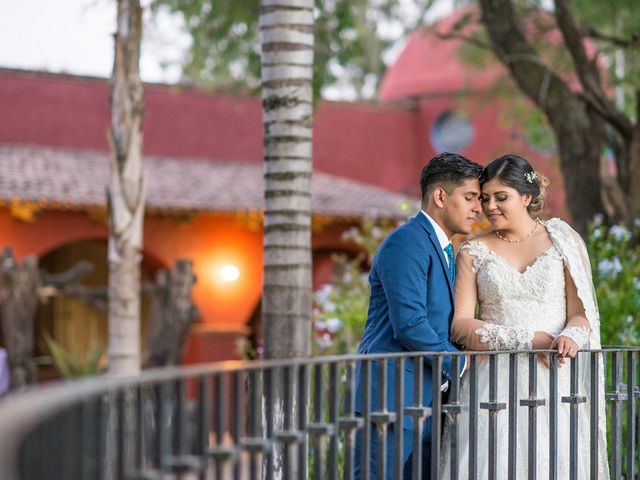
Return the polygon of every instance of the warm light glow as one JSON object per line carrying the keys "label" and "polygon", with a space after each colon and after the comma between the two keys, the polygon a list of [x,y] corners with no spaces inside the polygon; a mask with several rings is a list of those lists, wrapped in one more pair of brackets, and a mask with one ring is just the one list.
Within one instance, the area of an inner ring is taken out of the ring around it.
{"label": "warm light glow", "polygon": [[227,264],[222,266],[220,270],[220,276],[223,282],[228,283],[232,283],[238,280],[239,276],[240,276],[240,272],[239,268],[235,265],[231,264]]}

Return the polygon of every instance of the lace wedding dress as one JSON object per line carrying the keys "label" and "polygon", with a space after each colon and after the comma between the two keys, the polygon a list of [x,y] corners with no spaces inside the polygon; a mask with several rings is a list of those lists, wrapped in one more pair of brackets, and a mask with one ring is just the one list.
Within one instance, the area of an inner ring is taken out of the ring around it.
{"label": "lace wedding dress", "polygon": [[[518,271],[480,242],[470,241],[462,246],[473,257],[473,270],[476,274],[478,300],[480,307],[479,318],[488,324],[474,332],[493,350],[530,349],[534,331],[545,331],[555,335],[568,335],[584,348],[599,348],[599,328],[597,308],[592,289],[585,248],[577,234],[563,221],[555,219],[544,223],[552,238],[554,244],[522,273]],[[497,478],[506,480],[508,472],[508,448],[511,441],[516,443],[516,478],[528,478],[528,407],[519,406],[519,400],[529,396],[529,355],[518,355],[517,388],[517,438],[509,438],[509,413],[508,408],[497,414]],[[557,438],[557,479],[569,478],[569,457],[570,407],[559,399],[570,394],[570,368],[568,363],[558,369]],[[545,398],[545,405],[537,408],[537,435],[536,478],[549,478],[549,370],[539,361],[537,367],[537,398]],[[565,264],[570,271],[592,329],[591,336],[585,329],[570,327],[566,329]],[[578,406],[578,479],[589,479],[590,456],[597,453],[590,451],[590,419],[589,402]],[[477,418],[477,470],[479,479],[488,479],[489,451],[489,411],[480,409]],[[458,415],[458,462],[459,478],[468,478],[469,456],[469,415],[465,413]],[[509,405],[509,359],[500,355],[497,363],[498,401]],[[609,479],[606,451],[604,412],[602,407],[599,415],[598,478]],[[479,403],[489,401],[489,362],[487,358],[477,365]],[[443,440],[440,478],[448,480],[450,469],[450,428],[446,421]],[[459,397],[462,404],[469,403],[469,375],[464,376]],[[580,373],[580,395],[589,395],[588,376]],[[582,371],[588,368],[588,354],[581,354]],[[604,406],[603,388],[600,388],[600,406]]]}

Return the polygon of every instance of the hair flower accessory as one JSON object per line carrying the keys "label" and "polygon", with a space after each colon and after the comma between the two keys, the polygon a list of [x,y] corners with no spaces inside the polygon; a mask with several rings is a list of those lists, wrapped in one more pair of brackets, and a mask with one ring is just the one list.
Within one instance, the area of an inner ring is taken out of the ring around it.
{"label": "hair flower accessory", "polygon": [[534,181],[538,179],[540,175],[537,171],[532,171],[534,172],[528,172],[524,173],[524,175],[529,183],[534,183]]}

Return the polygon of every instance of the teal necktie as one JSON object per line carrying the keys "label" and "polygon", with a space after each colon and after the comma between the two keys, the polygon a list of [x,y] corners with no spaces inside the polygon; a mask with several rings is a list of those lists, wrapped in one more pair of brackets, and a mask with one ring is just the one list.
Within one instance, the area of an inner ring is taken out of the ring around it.
{"label": "teal necktie", "polygon": [[453,246],[450,242],[444,249],[447,255],[449,262],[449,276],[453,284],[455,281],[455,267],[454,250]]}

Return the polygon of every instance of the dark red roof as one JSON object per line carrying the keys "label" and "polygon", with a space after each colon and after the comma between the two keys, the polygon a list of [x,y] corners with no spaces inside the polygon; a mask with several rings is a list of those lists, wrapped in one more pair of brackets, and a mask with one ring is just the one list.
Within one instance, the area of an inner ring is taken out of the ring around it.
{"label": "dark red roof", "polygon": [[[95,206],[105,206],[105,194],[109,179],[109,154],[104,152],[19,145],[0,145],[0,200],[11,201],[36,202],[46,209],[61,205],[79,209]],[[151,210],[170,212],[183,211],[206,211],[227,212],[261,210],[263,206],[263,170],[261,164],[231,161],[194,160],[149,156],[144,159],[147,178],[147,207]],[[401,218],[414,211],[414,201],[388,191],[358,182],[321,173],[315,173],[312,178],[312,209],[314,214],[350,218],[366,216]]]}
{"label": "dark red roof", "polygon": [[394,64],[388,69],[382,82],[379,96],[381,100],[389,101],[407,97],[426,95],[441,95],[458,93],[464,91],[484,91],[493,84],[497,76],[506,74],[506,70],[497,62],[493,60],[487,67],[475,67],[464,62],[461,57],[461,49],[464,45],[463,41],[456,39],[442,39],[437,35],[449,33],[455,24],[468,16],[471,19],[464,30],[468,33],[478,22],[476,9],[472,7],[462,7],[433,26],[416,30],[410,35],[407,44]]}

